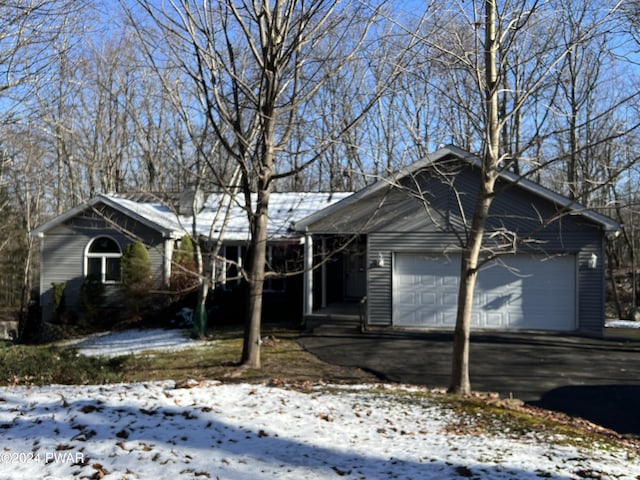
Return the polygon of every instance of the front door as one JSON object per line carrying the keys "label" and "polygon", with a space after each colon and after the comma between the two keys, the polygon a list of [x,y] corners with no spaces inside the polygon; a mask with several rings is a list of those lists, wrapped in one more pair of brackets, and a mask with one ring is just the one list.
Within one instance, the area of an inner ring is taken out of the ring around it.
{"label": "front door", "polygon": [[366,255],[365,246],[360,244],[355,244],[352,248],[345,252],[343,258],[345,269],[344,268],[345,280],[345,299],[360,299],[366,295]]}

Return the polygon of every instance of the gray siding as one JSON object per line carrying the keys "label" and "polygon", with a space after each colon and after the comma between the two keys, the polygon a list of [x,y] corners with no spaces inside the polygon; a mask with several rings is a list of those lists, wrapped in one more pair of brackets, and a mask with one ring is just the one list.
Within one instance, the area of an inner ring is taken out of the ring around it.
{"label": "gray siding", "polygon": [[[105,207],[100,215],[93,211],[88,210],[49,230],[41,241],[41,257],[40,298],[44,321],[52,318],[52,283],[66,282],[65,294],[67,309],[72,310],[77,309],[80,290],[84,277],[84,254],[87,246],[92,239],[105,235],[114,239],[122,250],[135,239],[139,239],[147,245],[151,261],[155,284],[160,285],[163,277],[163,261],[164,241],[159,233],[112,210]],[[107,291],[115,289],[109,287]]]}
{"label": "gray siding", "polygon": [[409,232],[377,232],[368,235],[368,252],[369,258],[377,259],[381,255],[384,260],[383,267],[368,268],[368,289],[367,293],[368,305],[368,324],[382,326],[388,326],[392,324],[393,253],[448,252],[460,252],[459,242],[457,236],[452,234]]}
{"label": "gray siding", "polygon": [[[399,252],[431,253],[436,252],[455,252],[461,250],[456,245],[456,237],[450,234],[434,234],[379,232],[368,236],[369,258],[378,258],[380,254],[384,260],[384,266],[368,269],[368,320],[371,325],[391,325],[392,319],[391,311],[392,305],[393,254]],[[544,251],[550,254],[568,252],[577,253],[577,300],[578,330],[598,334],[602,332],[604,315],[604,276],[603,267],[604,251],[602,239],[593,228],[566,234],[561,237],[547,238],[545,248],[536,248],[536,252]],[[595,270],[589,268],[588,263],[592,253],[598,255],[598,264]],[[532,251],[523,248],[521,252]]]}
{"label": "gray siding", "polygon": [[[604,235],[601,227],[587,221],[583,217],[567,214],[555,205],[515,186],[498,183],[497,194],[492,206],[487,224],[487,233],[501,229],[518,234],[518,252],[546,253],[550,254],[565,253],[575,254],[577,259],[577,301],[578,329],[583,332],[602,333],[604,314]],[[458,173],[455,183],[456,192],[450,188],[443,190],[440,181],[427,175],[422,176],[422,192],[430,192],[432,183],[439,194],[429,198],[428,207],[415,209],[412,218],[384,215],[388,221],[378,223],[375,231],[370,231],[368,235],[368,258],[384,258],[384,266],[368,270],[368,320],[371,325],[392,325],[392,302],[393,254],[397,252],[458,252],[464,243],[463,218],[471,219],[478,179],[469,169]],[[598,256],[597,269],[589,269],[588,263],[592,253]],[[465,216],[461,215],[459,205],[463,205]],[[437,219],[448,219],[443,224]]]}

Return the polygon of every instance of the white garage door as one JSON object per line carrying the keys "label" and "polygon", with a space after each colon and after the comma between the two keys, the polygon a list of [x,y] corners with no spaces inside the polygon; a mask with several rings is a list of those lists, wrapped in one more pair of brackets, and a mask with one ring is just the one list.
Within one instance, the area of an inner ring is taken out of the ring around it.
{"label": "white garage door", "polygon": [[[475,290],[472,317],[472,327],[488,329],[513,329],[574,330],[576,325],[575,316],[576,273],[574,256],[548,257],[532,255],[508,256],[484,266],[479,273]],[[394,258],[393,297],[393,324],[399,326],[453,328],[455,324],[459,283],[460,255],[443,256],[411,254],[396,254]]]}

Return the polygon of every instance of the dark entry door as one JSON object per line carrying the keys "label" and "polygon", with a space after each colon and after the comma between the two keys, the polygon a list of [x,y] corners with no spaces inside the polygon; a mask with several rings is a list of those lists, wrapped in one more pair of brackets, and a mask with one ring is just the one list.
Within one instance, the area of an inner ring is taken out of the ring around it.
{"label": "dark entry door", "polygon": [[358,248],[344,254],[345,276],[345,299],[360,299],[366,295],[366,254],[363,248]]}

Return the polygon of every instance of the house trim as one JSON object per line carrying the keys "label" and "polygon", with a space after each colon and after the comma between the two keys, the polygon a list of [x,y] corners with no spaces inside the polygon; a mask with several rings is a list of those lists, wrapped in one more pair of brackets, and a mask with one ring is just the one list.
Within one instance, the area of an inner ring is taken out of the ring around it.
{"label": "house trim", "polygon": [[[415,173],[425,168],[433,165],[440,160],[448,156],[453,156],[466,162],[473,167],[481,168],[482,162],[478,157],[452,145],[448,145],[431,154],[427,154],[423,160],[418,161],[387,176],[344,199],[297,222],[294,227],[298,231],[306,231],[311,225],[325,217],[356,203],[361,199],[382,190],[393,187],[399,179]],[[499,173],[499,178],[511,184],[516,184],[523,189],[566,209],[569,215],[575,215],[582,216],[602,227],[605,232],[614,233],[620,230],[619,223],[607,217],[585,207],[522,176],[504,170]]]}
{"label": "house trim", "polygon": [[132,210],[125,207],[108,196],[99,194],[86,202],[73,208],[65,213],[58,216],[34,229],[30,235],[43,238],[46,232],[64,223],[87,209],[91,209],[100,203],[104,204],[117,211],[160,233],[166,238],[179,239],[184,233],[172,229],[166,228]]}

